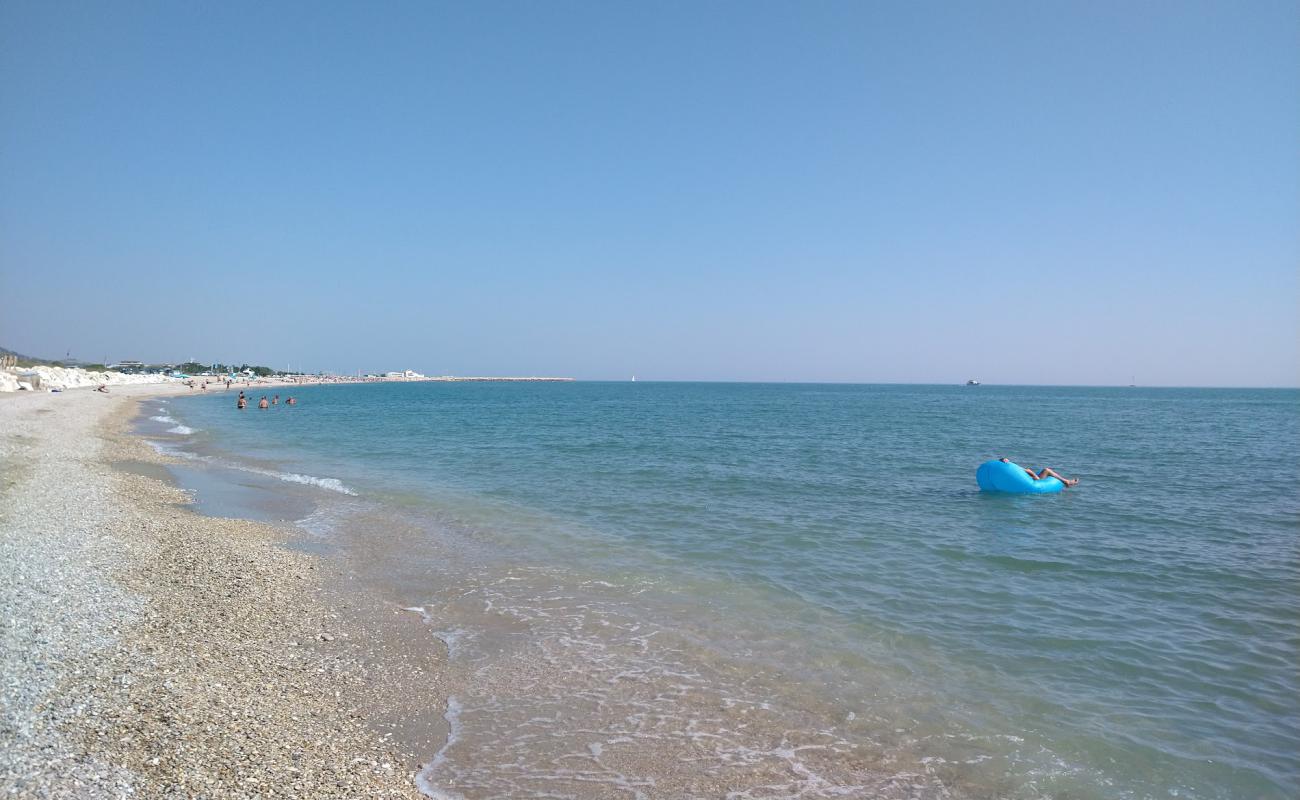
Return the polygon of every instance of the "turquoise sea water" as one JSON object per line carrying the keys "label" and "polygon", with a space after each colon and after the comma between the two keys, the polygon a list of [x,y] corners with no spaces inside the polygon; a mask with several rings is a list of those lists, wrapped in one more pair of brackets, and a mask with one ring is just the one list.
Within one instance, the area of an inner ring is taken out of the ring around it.
{"label": "turquoise sea water", "polygon": [[[236,412],[232,392],[150,403],[158,438],[211,468],[241,471],[304,503],[301,525],[345,551],[388,553],[372,571],[401,602],[424,613],[458,670],[447,712],[452,737],[423,775],[434,796],[1281,798],[1300,797],[1300,391],[639,383],[544,384],[409,383],[277,389],[301,399],[298,407]],[[982,460],[1000,455],[1082,479],[1079,488],[1046,497],[991,496],[977,492],[973,471]]]}

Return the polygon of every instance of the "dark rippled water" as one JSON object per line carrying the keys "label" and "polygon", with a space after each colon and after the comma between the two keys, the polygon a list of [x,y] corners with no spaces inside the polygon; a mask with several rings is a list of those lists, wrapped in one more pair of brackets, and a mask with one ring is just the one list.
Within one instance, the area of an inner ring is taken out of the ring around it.
{"label": "dark rippled water", "polygon": [[[461,670],[451,718],[454,736],[426,774],[426,790],[451,796],[847,796],[1288,798],[1300,796],[1300,547],[1300,391],[1282,390],[575,383],[571,384],[394,384],[302,388],[299,407],[237,413],[229,394],[177,399],[167,413],[198,432],[158,434],[208,461],[249,468],[286,490],[315,492],[304,526],[353,547],[399,543],[404,556],[388,570],[392,588],[427,616]],[[982,460],[1000,455],[1081,478],[1079,488],[1046,497],[987,496],[977,492],[973,471]]]}

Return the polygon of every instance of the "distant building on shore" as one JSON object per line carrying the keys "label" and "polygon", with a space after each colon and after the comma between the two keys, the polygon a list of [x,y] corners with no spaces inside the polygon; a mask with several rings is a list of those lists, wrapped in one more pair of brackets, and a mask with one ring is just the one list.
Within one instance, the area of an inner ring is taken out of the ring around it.
{"label": "distant building on shore", "polygon": [[383,377],[391,379],[422,379],[427,377],[413,370],[408,369],[403,371],[393,371],[385,373]]}

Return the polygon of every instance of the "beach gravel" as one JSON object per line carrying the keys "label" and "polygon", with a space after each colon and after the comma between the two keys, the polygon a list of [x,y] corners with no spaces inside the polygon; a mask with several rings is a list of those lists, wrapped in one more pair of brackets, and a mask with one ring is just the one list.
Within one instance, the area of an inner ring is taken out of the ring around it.
{"label": "beach gravel", "polygon": [[142,442],[119,432],[130,397],[78,391],[5,397],[0,406],[0,795],[33,798],[166,797],[419,797],[411,780],[415,763],[366,722],[375,672],[349,643],[365,638],[353,615],[333,613],[325,597],[320,559],[282,546],[283,532],[261,523],[201,517],[185,507],[185,493],[155,478],[116,469],[110,463],[141,457]]}

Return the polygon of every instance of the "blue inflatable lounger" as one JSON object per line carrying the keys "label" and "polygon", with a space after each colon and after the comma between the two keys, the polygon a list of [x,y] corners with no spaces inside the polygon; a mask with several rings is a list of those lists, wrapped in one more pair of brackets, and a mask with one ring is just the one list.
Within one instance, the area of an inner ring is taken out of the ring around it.
{"label": "blue inflatable lounger", "polygon": [[1037,480],[1031,477],[1024,468],[1014,463],[991,460],[980,465],[977,470],[976,479],[981,490],[991,492],[1016,493],[1058,493],[1066,487],[1061,481],[1053,477],[1049,477]]}

